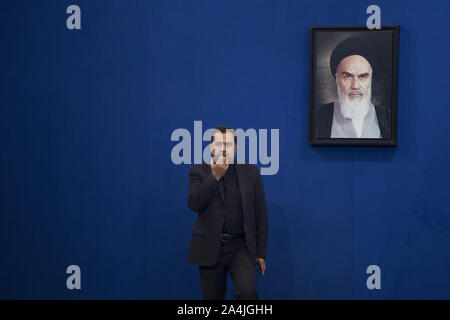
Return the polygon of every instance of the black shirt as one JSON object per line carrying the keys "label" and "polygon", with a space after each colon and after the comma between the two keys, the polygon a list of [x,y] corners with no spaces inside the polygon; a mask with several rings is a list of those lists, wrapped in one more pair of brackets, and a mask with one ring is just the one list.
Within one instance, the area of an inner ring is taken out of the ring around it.
{"label": "black shirt", "polygon": [[243,227],[242,208],[241,197],[235,168],[235,164],[230,164],[228,169],[225,174],[222,178],[222,182],[224,186],[225,194],[225,217],[223,229],[223,233],[244,234]]}

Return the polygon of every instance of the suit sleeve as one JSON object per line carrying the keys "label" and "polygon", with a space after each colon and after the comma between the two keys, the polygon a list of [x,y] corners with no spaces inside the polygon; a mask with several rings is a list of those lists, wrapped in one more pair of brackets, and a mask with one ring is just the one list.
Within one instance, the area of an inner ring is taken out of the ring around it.
{"label": "suit sleeve", "polygon": [[188,200],[188,206],[191,210],[196,212],[200,212],[209,201],[219,185],[219,183],[216,179],[211,173],[203,181],[200,174],[196,172],[195,167],[191,167],[189,171],[189,177]]}
{"label": "suit sleeve", "polygon": [[267,210],[262,180],[258,169],[256,168],[255,202],[256,228],[256,257],[259,258],[266,259],[267,246],[268,232],[268,221]]}

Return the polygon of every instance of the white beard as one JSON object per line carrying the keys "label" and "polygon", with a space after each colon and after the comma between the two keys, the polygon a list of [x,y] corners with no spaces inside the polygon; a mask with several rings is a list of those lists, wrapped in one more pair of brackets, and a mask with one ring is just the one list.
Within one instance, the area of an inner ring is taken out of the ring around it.
{"label": "white beard", "polygon": [[344,94],[341,89],[337,80],[337,87],[340,109],[342,116],[347,119],[351,119],[355,128],[357,135],[360,137],[362,133],[362,129],[365,118],[369,111],[369,107],[371,102],[371,87],[368,88],[367,93],[363,94],[361,98],[354,98],[350,101],[348,94]]}

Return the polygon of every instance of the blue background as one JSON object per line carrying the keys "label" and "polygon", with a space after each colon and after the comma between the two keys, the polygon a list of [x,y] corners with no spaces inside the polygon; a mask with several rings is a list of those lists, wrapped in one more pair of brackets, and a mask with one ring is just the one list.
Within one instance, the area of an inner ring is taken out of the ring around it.
{"label": "blue background", "polygon": [[[371,299],[450,298],[450,165],[449,109],[450,2],[446,0],[370,1],[278,1],[207,0],[175,1],[41,1],[4,1],[0,6],[1,59],[0,168],[1,207],[0,224],[0,298],[173,299],[196,299],[201,297],[197,267],[185,261],[195,216],[187,207],[188,165],[173,165],[170,156],[172,131],[180,127],[193,131],[194,120],[203,120],[203,130],[222,124],[240,128],[280,128],[280,170],[276,176],[263,176],[269,215],[269,241],[266,276],[257,278],[258,293],[262,299]],[[309,76],[309,26],[366,25],[366,8],[373,3],[381,7],[382,25],[400,25],[398,123],[398,148],[347,147],[312,147],[307,143]],[[66,7],[73,3],[81,6],[81,31],[66,29]],[[81,290],[66,289],[66,267],[72,264],[81,266]],[[381,267],[381,290],[366,289],[366,268],[373,263]]]}

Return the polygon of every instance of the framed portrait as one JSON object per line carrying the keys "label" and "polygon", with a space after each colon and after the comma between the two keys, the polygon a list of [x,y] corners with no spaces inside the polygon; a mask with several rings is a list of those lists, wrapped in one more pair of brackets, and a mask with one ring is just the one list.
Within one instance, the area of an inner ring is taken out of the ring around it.
{"label": "framed portrait", "polygon": [[397,146],[397,95],[399,26],[382,26],[381,29],[370,30],[365,27],[310,27],[310,75],[309,120],[309,144],[314,145],[354,145]]}

